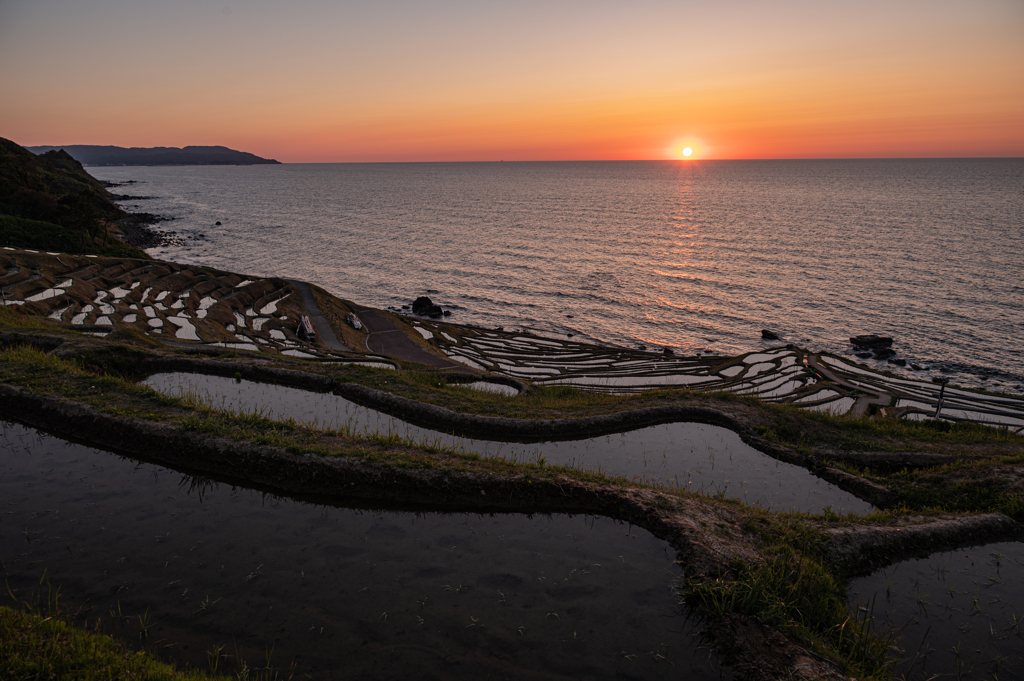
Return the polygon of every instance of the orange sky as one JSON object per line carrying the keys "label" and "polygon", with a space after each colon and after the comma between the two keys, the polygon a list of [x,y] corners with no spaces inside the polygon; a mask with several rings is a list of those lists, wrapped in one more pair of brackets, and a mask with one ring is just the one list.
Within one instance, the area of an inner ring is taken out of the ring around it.
{"label": "orange sky", "polygon": [[669,158],[683,141],[697,150],[693,158],[754,158],[1024,156],[1024,2],[1013,0],[878,2],[601,2],[329,2],[325,0],[222,2],[135,0],[2,0],[0,8],[0,135],[24,144],[113,144],[123,146],[172,146],[220,144],[289,162],[479,160],[656,159]]}

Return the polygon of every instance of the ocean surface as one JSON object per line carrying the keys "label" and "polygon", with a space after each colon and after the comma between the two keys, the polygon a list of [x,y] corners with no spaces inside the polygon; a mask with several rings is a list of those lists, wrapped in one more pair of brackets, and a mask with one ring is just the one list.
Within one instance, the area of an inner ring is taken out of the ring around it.
{"label": "ocean surface", "polygon": [[452,312],[450,322],[533,331],[590,342],[676,351],[733,354],[764,347],[760,329],[776,331],[783,341],[850,356],[849,336],[872,333],[894,336],[898,356],[926,368],[918,372],[866,359],[864,363],[922,377],[946,375],[958,384],[1024,394],[1024,159],[318,164],[234,167],[89,167],[89,172],[102,180],[138,182],[112,191],[146,198],[121,202],[126,209],[174,218],[157,227],[178,232],[180,243],[150,251],[156,257],[256,275],[306,279],[346,299],[373,306],[398,308],[425,294]]}

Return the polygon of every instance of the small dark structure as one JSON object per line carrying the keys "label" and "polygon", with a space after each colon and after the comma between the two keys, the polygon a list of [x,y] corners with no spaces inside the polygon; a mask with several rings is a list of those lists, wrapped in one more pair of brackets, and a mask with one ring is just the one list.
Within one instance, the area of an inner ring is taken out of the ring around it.
{"label": "small dark structure", "polygon": [[937,402],[936,410],[934,414],[933,418],[938,419],[940,416],[943,405],[944,397],[944,393],[949,380],[948,378],[943,377],[939,378],[933,378],[933,383],[939,384],[941,386]]}
{"label": "small dark structure", "polygon": [[766,329],[761,329],[762,340],[779,340],[779,336],[774,332]]}
{"label": "small dark structure", "polygon": [[316,336],[314,328],[308,316],[304,315],[300,318],[296,332],[297,336],[303,340],[312,343],[316,341]]}

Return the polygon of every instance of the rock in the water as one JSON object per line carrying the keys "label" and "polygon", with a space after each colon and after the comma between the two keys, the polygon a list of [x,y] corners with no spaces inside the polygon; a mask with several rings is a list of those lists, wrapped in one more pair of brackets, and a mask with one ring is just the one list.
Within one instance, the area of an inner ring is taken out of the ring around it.
{"label": "rock in the water", "polygon": [[771,330],[763,329],[761,331],[762,339],[767,340],[779,340],[779,336]]}
{"label": "rock in the water", "polygon": [[888,363],[898,366],[903,367],[907,365],[906,359],[898,358],[894,358],[892,359],[888,359]]}
{"label": "rock in the water", "polygon": [[441,307],[434,304],[432,300],[426,296],[420,296],[412,303],[412,312],[417,315],[432,317],[440,317],[444,314]]}
{"label": "rock in the water", "polygon": [[868,359],[872,357],[873,355],[869,352],[859,352],[855,354],[859,358],[864,359]]}
{"label": "rock in the water", "polygon": [[873,351],[873,355],[875,359],[882,360],[888,359],[896,355],[896,352],[890,348],[878,348]]}
{"label": "rock in the water", "polygon": [[663,355],[667,356],[671,356],[675,354],[674,353],[672,349],[668,348],[664,348],[663,351]]}
{"label": "rock in the water", "polygon": [[892,345],[893,341],[892,337],[887,337],[875,335],[861,335],[859,336],[851,337],[850,340],[851,344],[858,347],[888,347]]}

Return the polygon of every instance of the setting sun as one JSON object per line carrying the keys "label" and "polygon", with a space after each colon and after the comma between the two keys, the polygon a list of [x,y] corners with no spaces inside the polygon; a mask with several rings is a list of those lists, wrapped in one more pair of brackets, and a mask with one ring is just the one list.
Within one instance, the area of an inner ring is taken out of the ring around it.
{"label": "setting sun", "polygon": [[676,139],[666,150],[668,158],[679,160],[692,160],[704,157],[707,150],[695,139],[691,137]]}

